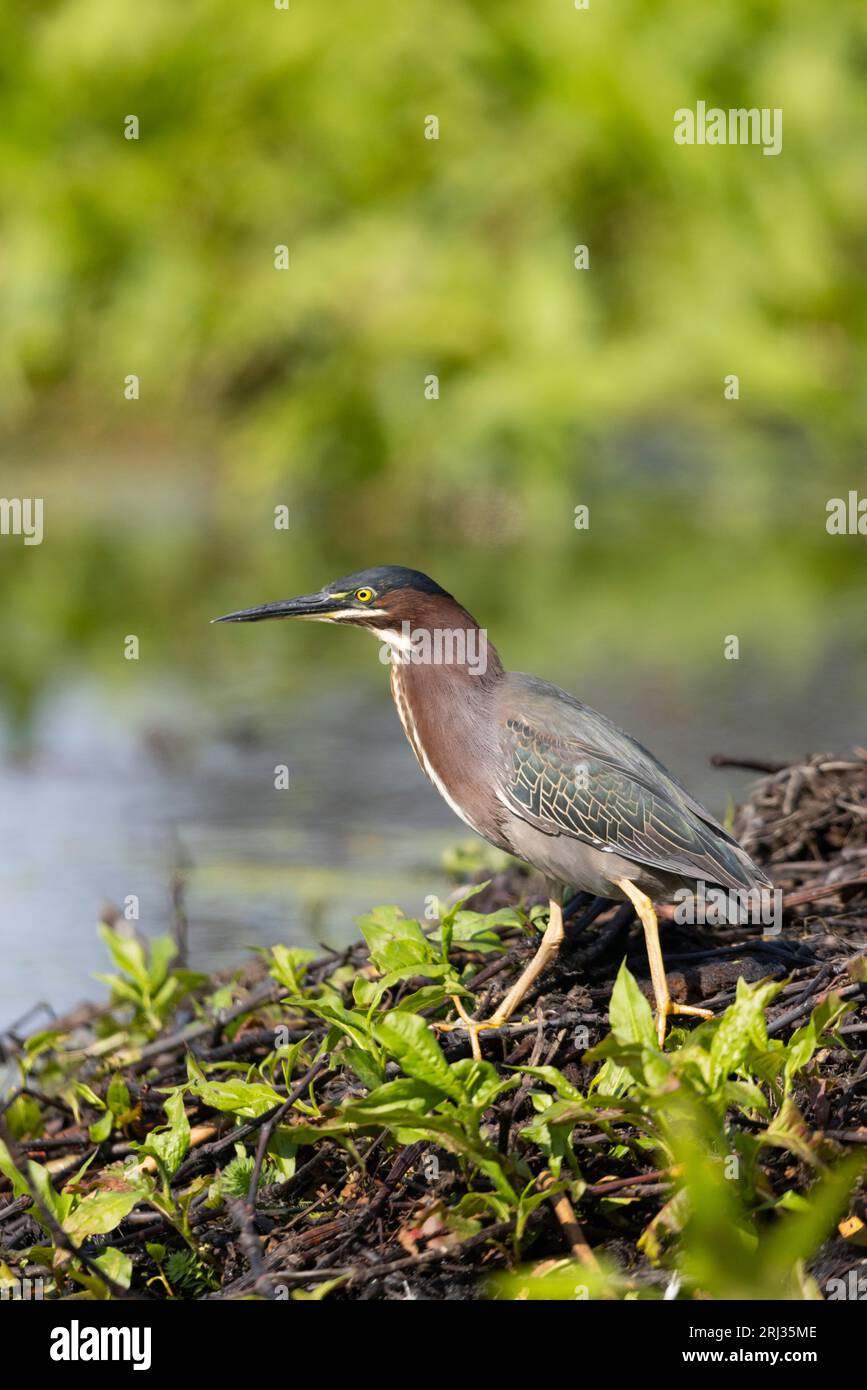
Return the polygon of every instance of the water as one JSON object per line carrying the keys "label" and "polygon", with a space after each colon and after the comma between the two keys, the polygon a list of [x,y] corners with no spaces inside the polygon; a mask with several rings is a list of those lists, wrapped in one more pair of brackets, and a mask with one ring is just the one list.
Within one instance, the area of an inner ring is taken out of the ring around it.
{"label": "water", "polygon": [[[92,971],[105,968],[104,950],[94,930],[105,902],[123,906],[130,894],[139,897],[140,929],[148,936],[171,928],[170,878],[179,855],[190,864],[186,907],[190,922],[190,963],[201,970],[236,964],[250,945],[276,942],[341,944],[357,933],[355,918],[379,901],[397,901],[407,911],[420,912],[426,895],[447,888],[439,863],[442,850],[455,836],[451,814],[423,784],[411,754],[394,736],[386,701],[346,692],[337,708],[319,700],[302,727],[287,715],[263,721],[255,741],[201,726],[190,709],[174,704],[170,729],[126,711],[119,715],[96,690],[73,690],[50,702],[41,721],[34,760],[5,770],[0,828],[4,969],[0,978],[0,1025],[11,1020],[40,998],[59,1008],[103,988],[90,979]],[[274,789],[274,766],[289,765],[289,790]],[[346,729],[365,731],[348,754]]]}
{"label": "water", "polygon": [[[170,878],[179,854],[188,862],[187,910],[190,923],[190,965],[205,970],[237,964],[252,945],[344,943],[357,934],[356,917],[378,902],[396,902],[414,916],[422,913],[425,897],[450,888],[440,864],[443,848],[470,835],[425,781],[400,730],[383,679],[366,685],[334,683],[327,693],[298,696],[291,708],[249,708],[237,718],[218,693],[160,687],[132,706],[96,686],[69,685],[44,703],[34,738],[36,752],[26,764],[5,763],[0,811],[0,882],[4,968],[0,977],[0,1027],[43,999],[59,1010],[104,990],[91,976],[107,965],[95,928],[103,904],[139,897],[141,931],[150,936],[171,928]],[[751,776],[708,767],[713,751],[789,758],[813,748],[840,748],[865,739],[862,703],[849,673],[829,662],[821,674],[781,689],[771,676],[755,684],[733,676],[702,692],[663,673],[634,673],[623,683],[560,672],[560,681],[641,737],[717,815],[748,788]],[[274,767],[289,766],[289,790],[274,789]]]}

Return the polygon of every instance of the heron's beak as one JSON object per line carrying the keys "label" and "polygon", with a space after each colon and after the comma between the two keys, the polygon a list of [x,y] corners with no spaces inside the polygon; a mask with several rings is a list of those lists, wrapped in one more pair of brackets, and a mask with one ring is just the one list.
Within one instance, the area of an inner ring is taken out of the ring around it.
{"label": "heron's beak", "polygon": [[319,593],[273,602],[260,606],[238,611],[213,619],[214,623],[231,622],[255,622],[272,618],[300,618],[328,620],[329,616],[345,608],[346,594]]}

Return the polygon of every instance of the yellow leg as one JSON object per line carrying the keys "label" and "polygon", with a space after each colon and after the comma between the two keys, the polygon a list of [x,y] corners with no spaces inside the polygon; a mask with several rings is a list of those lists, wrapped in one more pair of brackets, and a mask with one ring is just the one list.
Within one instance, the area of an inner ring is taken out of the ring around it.
{"label": "yellow leg", "polygon": [[657,1007],[657,1033],[660,1049],[664,1043],[668,1015],[679,1014],[708,1018],[714,1017],[711,1011],[674,1002],[670,998],[660,944],[656,914],[651,899],[626,878],[615,880],[616,885],[624,892],[631,901],[642,923],[650,967],[652,985]]}
{"label": "yellow leg", "polygon": [[480,1060],[481,1054],[478,1036],[481,1031],[500,1027],[507,1022],[519,1004],[542,973],[557,956],[564,937],[562,910],[562,896],[560,891],[549,899],[549,922],[536,953],[489,1020],[480,1022],[470,1019],[456,996],[452,997],[456,1009],[469,1033],[473,1057]]}

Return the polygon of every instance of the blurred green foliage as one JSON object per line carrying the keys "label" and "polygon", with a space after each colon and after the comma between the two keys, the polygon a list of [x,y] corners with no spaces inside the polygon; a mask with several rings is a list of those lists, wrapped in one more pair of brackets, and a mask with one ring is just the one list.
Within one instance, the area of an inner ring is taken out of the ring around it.
{"label": "blurred green foliage", "polygon": [[[865,447],[867,16],[856,0],[838,0],[831,18],[811,0],[740,0],[710,9],[680,0],[633,0],[576,11],[571,0],[443,0],[434,11],[395,0],[274,8],[269,0],[154,0],[131,11],[108,0],[7,0],[0,14],[0,212],[3,228],[0,420],[8,462],[2,492],[46,498],[45,545],[0,544],[0,580],[9,633],[0,656],[0,699],[22,719],[40,691],[72,666],[118,671],[116,637],[134,630],[166,664],[216,671],[229,658],[204,621],[223,610],[309,588],[344,570],[389,561],[426,567],[502,633],[521,633],[512,664],[530,664],[560,632],[586,662],[718,661],[722,633],[754,637],[770,659],[811,663],[863,608],[863,540],[826,536],[825,501],[862,482]],[[783,153],[769,159],[756,147],[676,147],[673,112],[696,102],[783,108]],[[244,648],[264,670],[278,648],[274,635]],[[273,530],[273,507],[291,507],[291,531]],[[724,400],[723,377],[740,375],[741,400]],[[123,399],[127,374],[141,376],[141,400]],[[578,503],[591,506],[589,532],[572,524]],[[576,244],[590,247],[590,270],[573,268]],[[289,246],[289,270],[274,269],[274,247]],[[123,138],[127,115],[139,116],[140,139]],[[436,114],[441,138],[425,140],[425,116]],[[439,376],[440,399],[425,399],[425,377]]]}

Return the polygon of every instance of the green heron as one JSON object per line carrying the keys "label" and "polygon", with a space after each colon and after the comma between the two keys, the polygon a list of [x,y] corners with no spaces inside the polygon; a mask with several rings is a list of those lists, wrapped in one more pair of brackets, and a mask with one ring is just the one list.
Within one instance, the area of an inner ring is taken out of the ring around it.
{"label": "green heron", "polygon": [[709,1011],[674,1002],[668,990],[653,902],[683,888],[696,892],[700,884],[737,893],[768,890],[770,883],[733,838],[645,748],[603,716],[555,686],[533,676],[506,671],[476,620],[447,592],[423,573],[399,566],[381,566],[348,575],[311,594],[227,614],[216,622],[252,622],[279,617],[315,620],[366,628],[388,647],[392,698],[419,765],[455,813],[483,838],[541,871],[548,882],[549,920],[537,952],[488,1021],[469,1020],[456,997],[455,1005],[470,1033],[473,1055],[480,1056],[478,1033],[504,1024],[558,951],[564,938],[563,891],[569,887],[604,898],[630,900],[644,928],[661,1047],[669,1014],[709,1017]]}

